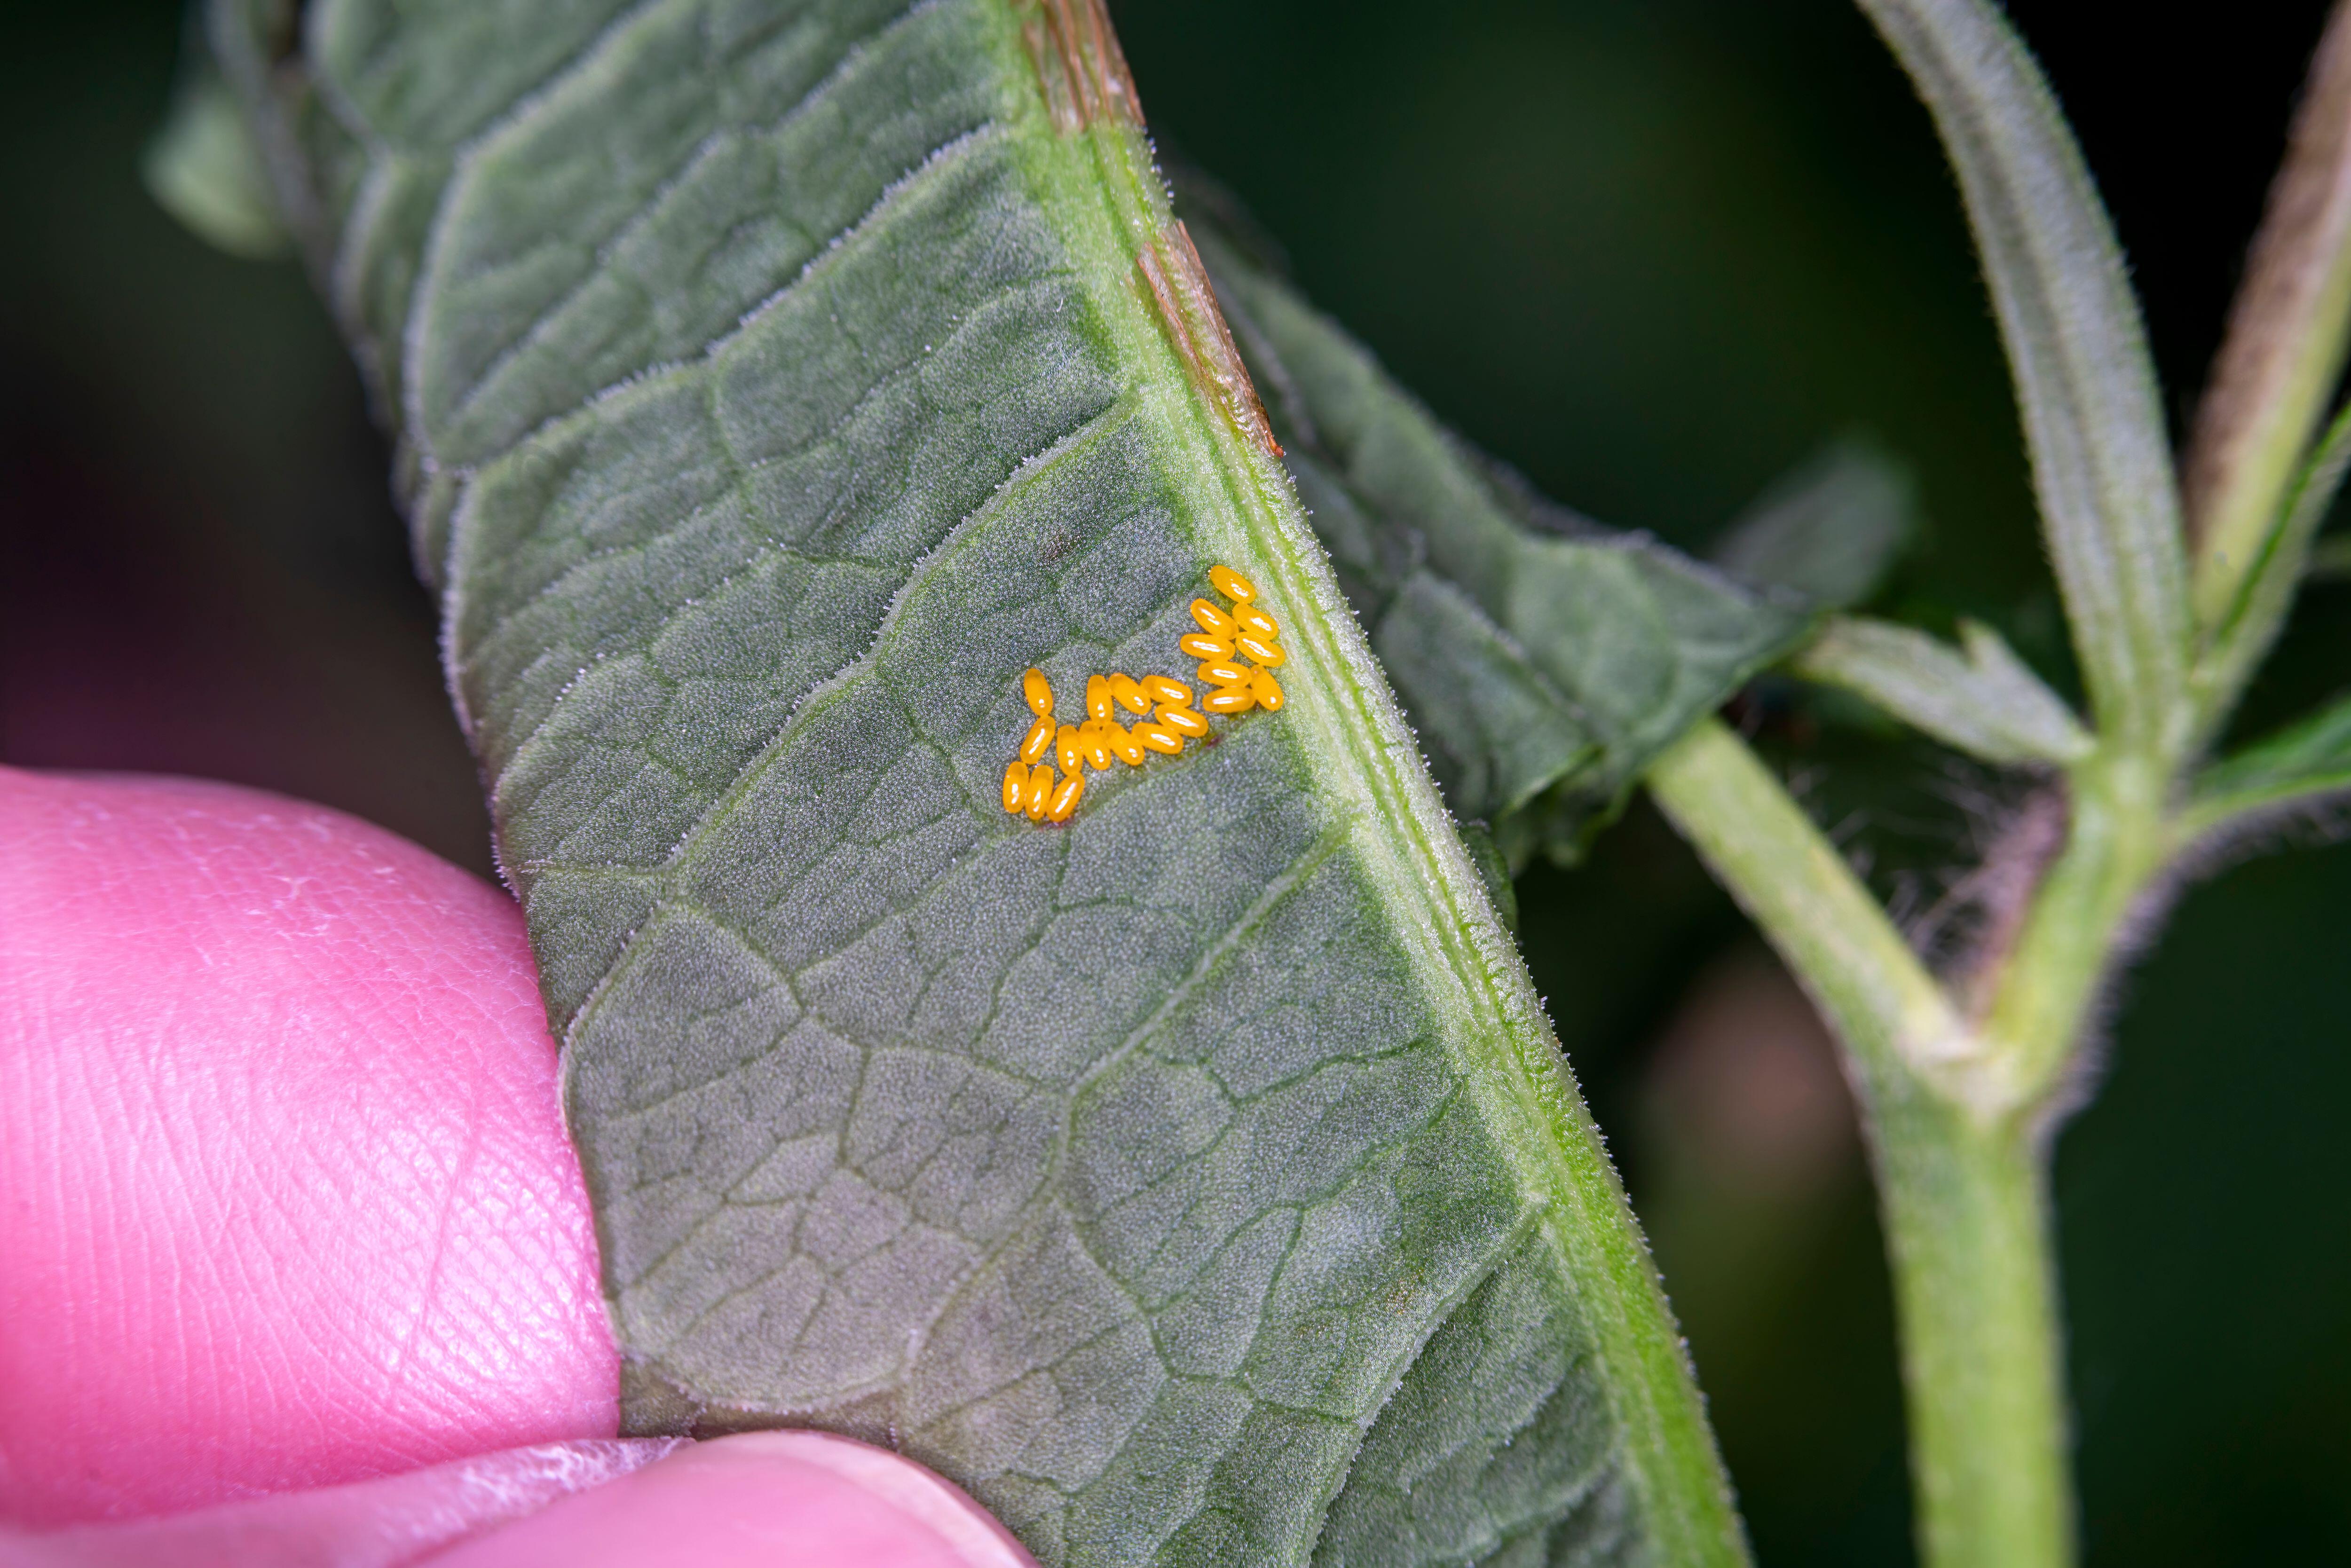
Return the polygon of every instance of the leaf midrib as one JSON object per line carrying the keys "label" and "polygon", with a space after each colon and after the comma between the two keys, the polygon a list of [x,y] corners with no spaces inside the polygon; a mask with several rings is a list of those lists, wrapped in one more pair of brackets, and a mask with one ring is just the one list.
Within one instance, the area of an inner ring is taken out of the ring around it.
{"label": "leaf midrib", "polygon": [[[1704,1556],[1722,1530],[1668,1506],[1681,1491],[1655,1471],[1707,1443],[1694,1410],[1667,1412],[1647,1395],[1651,1373],[1634,1347],[1626,1291],[1652,1295],[1659,1321],[1670,1322],[1654,1273],[1623,1215],[1597,1211],[1579,1199],[1576,1169],[1599,1191],[1624,1198],[1531,986],[1458,840],[1437,841],[1423,825],[1449,820],[1324,555],[1305,527],[1288,475],[1197,396],[1138,289],[1115,292],[1093,281],[1123,271],[1098,263],[1122,255],[1116,236],[1141,212],[1167,219],[1143,138],[1099,124],[1082,132],[1103,183],[1086,234],[1071,247],[1097,260],[1077,273],[1126,352],[1162,369],[1151,390],[1162,433],[1206,460],[1259,559],[1280,563],[1274,581],[1292,604],[1312,607],[1290,619],[1313,653],[1285,685],[1295,692],[1309,669],[1325,685],[1330,705],[1291,702],[1284,716],[1311,725],[1321,744],[1301,747],[1303,756],[1344,758],[1351,766],[1324,771],[1372,803],[1360,821],[1405,825],[1403,844],[1380,832],[1357,837],[1391,896],[1402,890],[1417,908],[1397,907],[1399,931],[1435,944],[1437,962],[1419,970],[1442,969],[1480,1038],[1503,1037],[1509,1054],[1484,1062],[1447,1052],[1514,1166],[1547,1195],[1541,1221],[1556,1255],[1606,1277],[1573,1270],[1591,1288],[1578,1292],[1605,1372],[1600,1380],[1625,1453],[1625,1472],[1665,1538]],[[1361,1425],[1369,1427],[1447,1317],[1440,1314],[1389,1378],[1388,1391]],[[1592,1234],[1592,1245],[1576,1246],[1562,1229],[1571,1214]],[[1045,210],[1066,222],[1087,207],[1045,202]],[[1196,507],[1205,534],[1221,508]],[[1678,1416],[1684,1432],[1677,1444],[1665,1429]]]}

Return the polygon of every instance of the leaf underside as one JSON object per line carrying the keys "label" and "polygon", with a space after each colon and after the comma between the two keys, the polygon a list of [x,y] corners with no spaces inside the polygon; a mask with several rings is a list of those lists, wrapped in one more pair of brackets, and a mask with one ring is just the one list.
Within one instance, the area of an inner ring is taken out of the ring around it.
{"label": "leaf underside", "polygon": [[[1050,1564],[1734,1562],[1741,1553],[1718,1465],[1652,1271],[1553,1040],[1214,330],[1186,306],[1185,260],[1100,12],[1082,5],[313,0],[294,38],[269,0],[219,0],[213,41],[260,124],[287,208],[395,427],[419,559],[445,593],[447,659],[565,1051],[566,1105],[595,1205],[632,1428],[816,1425],[892,1444],[962,1481]],[[1019,672],[1046,669],[1070,720],[1089,672],[1189,673],[1173,645],[1216,560],[1255,578],[1290,648],[1285,709],[1217,721],[1214,743],[1100,776],[1066,829],[1006,816],[997,786],[1027,724]]]}

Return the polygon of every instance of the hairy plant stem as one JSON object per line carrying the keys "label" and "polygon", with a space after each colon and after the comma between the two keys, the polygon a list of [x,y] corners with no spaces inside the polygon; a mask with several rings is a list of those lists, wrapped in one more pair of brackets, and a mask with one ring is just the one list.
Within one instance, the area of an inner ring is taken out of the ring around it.
{"label": "hairy plant stem", "polygon": [[1935,1568],[2059,1568],[2073,1557],[2069,1448],[2063,1391],[2061,1338],[2049,1236],[2045,1144],[2030,1117],[2016,1113],[1985,1121],[1916,1078],[1876,1084],[1866,1095],[1868,1141],[1879,1190],[1896,1302],[1922,1561]]}
{"label": "hairy plant stem", "polygon": [[2190,537],[2198,549],[2193,588],[2199,622],[2207,630],[2225,622],[2263,564],[2300,465],[2343,364],[2346,325],[2351,325],[2351,5],[2336,4],[2316,52],[2284,162],[2276,179],[2183,464]]}
{"label": "hairy plant stem", "polygon": [[2028,53],[1987,0],[1860,0],[1915,78],[1958,170],[2017,380],[2048,544],[2098,724],[2094,746],[2069,745],[2063,723],[2024,735],[1983,688],[1981,670],[1887,632],[1865,645],[1848,627],[1835,675],[1874,674],[1872,696],[1929,732],[1999,761],[2036,755],[2067,768],[2063,848],[2005,896],[1962,1008],[1925,968],[1865,888],[1767,768],[1720,723],[1700,724],[1651,767],[1652,793],[1813,995],[1844,1047],[1876,1166],[1899,1315],[1922,1556],[1930,1568],[2063,1568],[2074,1555],[2058,1323],[2044,1179],[2050,1135],[2098,992],[2153,884],[2207,821],[2177,800],[2182,773],[2220,728],[2283,624],[2316,533],[2351,464],[2351,413],[2312,449],[2351,335],[2351,0],[2337,0],[2186,465],[2198,558],[2189,570],[2151,370],[2116,248],[2070,135]]}
{"label": "hairy plant stem", "polygon": [[[1825,1014],[1844,1049],[1876,1170],[1899,1315],[1923,1558],[1933,1568],[2060,1568],[2071,1561],[2070,1487],[2044,1188],[2045,1145],[2022,1053],[1970,1026],[1839,854],[1755,755],[1719,721],[1701,723],[1653,765],[1647,779],[1655,799],[1767,936]],[[2014,950],[2051,947],[2022,1010],[2040,1027],[2071,1006],[2077,1024],[2105,949],[2054,940],[2077,898],[2050,899],[2064,874],[2062,855]],[[2086,863],[2069,883],[2107,883]],[[2091,974],[2066,980],[2068,965],[2091,963]]]}
{"label": "hairy plant stem", "polygon": [[1988,1061],[2006,1082],[2015,1110],[2030,1112],[2045,1103],[2066,1072],[2116,952],[2124,944],[2131,914],[2178,844],[2166,815],[2171,770],[2144,758],[2102,750],[2071,770],[2066,844],[2032,894],[2012,948],[1994,960],[2001,966],[1981,1027]]}

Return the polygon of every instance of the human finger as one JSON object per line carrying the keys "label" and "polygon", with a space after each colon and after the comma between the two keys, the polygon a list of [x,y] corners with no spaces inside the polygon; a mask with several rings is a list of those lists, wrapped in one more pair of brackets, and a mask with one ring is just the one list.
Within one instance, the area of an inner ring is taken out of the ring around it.
{"label": "human finger", "polygon": [[333,1485],[520,1445],[613,1434],[617,1377],[583,1186],[557,1105],[556,1064],[518,914],[505,894],[393,835],[329,810],[226,786],[173,779],[44,776],[0,768],[0,1517],[37,1525],[164,1512],[258,1493]]}
{"label": "human finger", "polygon": [[75,1527],[41,1536],[0,1534],[0,1568],[204,1568],[227,1562],[247,1568],[636,1568],[643,1563],[684,1561],[714,1568],[1034,1568],[1030,1557],[963,1492],[918,1465],[860,1442],[804,1431],[747,1434],[700,1445],[615,1441],[553,1445],[475,1458],[381,1480],[268,1498],[154,1520]]}

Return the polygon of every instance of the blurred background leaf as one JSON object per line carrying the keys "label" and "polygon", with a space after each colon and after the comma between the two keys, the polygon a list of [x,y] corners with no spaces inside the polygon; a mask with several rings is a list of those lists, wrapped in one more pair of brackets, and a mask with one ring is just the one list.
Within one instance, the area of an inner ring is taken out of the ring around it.
{"label": "blurred background leaf", "polygon": [[290,238],[277,217],[264,161],[227,84],[212,66],[209,53],[192,42],[183,57],[180,81],[164,123],[148,147],[141,166],[146,185],[156,202],[197,236],[232,256],[266,259],[290,251]]}
{"label": "blurred background leaf", "polygon": [[1901,465],[1870,441],[1842,438],[1776,481],[1748,509],[1724,528],[1710,549],[1714,564],[1747,582],[1788,589],[1824,610],[1844,608],[1871,599],[1917,531],[1915,485]]}
{"label": "blurred background leaf", "polygon": [[[1260,389],[1289,473],[1453,813],[1489,824],[1506,863],[1521,867],[1539,848],[1573,865],[1662,747],[1807,638],[1818,622],[1818,593],[1876,579],[1909,523],[1905,486],[1886,463],[1849,452],[1808,465],[1729,532],[1760,587],[1734,581],[1640,534],[1612,530],[1531,492],[1523,478],[1443,427],[1362,348],[1288,285],[1249,237],[1256,226],[1211,180],[1186,172],[1176,177],[1178,213],[1195,236],[1240,351]],[[1854,533],[1834,572],[1818,568],[1820,525],[1834,517]]]}
{"label": "blurred background leaf", "polygon": [[[2062,692],[2078,695],[2032,533],[2022,450],[1988,311],[1929,125],[1892,62],[1844,0],[1474,0],[1432,14],[1392,0],[1124,0],[1113,5],[1155,132],[1233,187],[1286,247],[1299,283],[1444,420],[1581,511],[1703,554],[1750,497],[1832,434],[1861,432],[1915,472],[1928,528],[1869,608],[1949,636],[1963,615],[1986,621]],[[181,17],[172,4],[85,0],[0,20],[0,198],[12,224],[0,270],[0,757],[12,764],[189,770],[279,789],[354,810],[485,870],[486,831],[353,371],[296,267],[232,261],[185,235],[141,191],[139,159],[169,102]],[[2135,1564],[2351,1558],[2351,1144],[2339,1130],[2351,1093],[2351,978],[2341,955],[2351,848],[2256,860],[2190,891],[2116,1010],[2101,1095],[2064,1137],[2056,1173],[2089,1562]],[[1764,1563],[1840,1564],[1908,1561],[1897,1387],[1878,1240],[1833,1062],[1807,1011],[1674,837],[1637,805],[1575,873],[1538,865],[1518,881],[1521,942],[1660,1253]],[[2190,28],[2121,26],[2108,8],[2022,0],[2009,7],[2074,117],[2141,287],[2175,429],[2201,382],[2325,6],[2283,0]],[[1926,912],[2014,788],[1833,695],[1771,680],[1740,710],[1884,890]],[[2238,744],[2314,711],[2351,673],[2351,582],[2314,587],[2237,723]]]}

